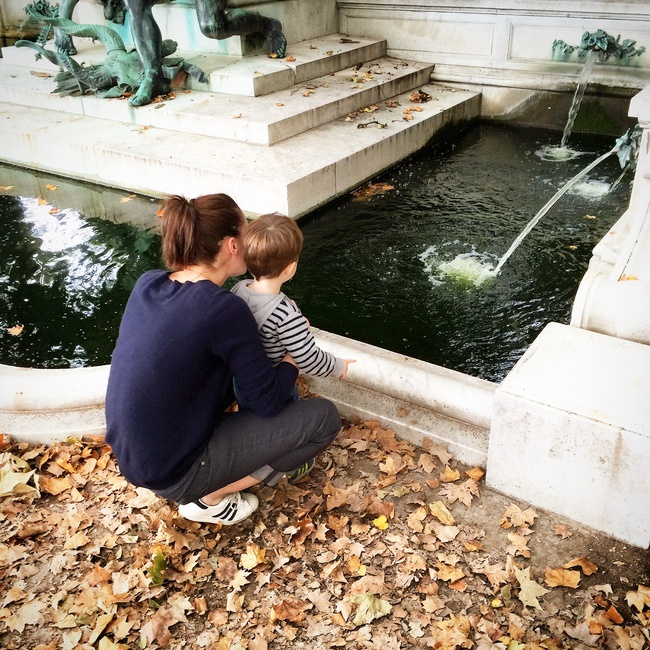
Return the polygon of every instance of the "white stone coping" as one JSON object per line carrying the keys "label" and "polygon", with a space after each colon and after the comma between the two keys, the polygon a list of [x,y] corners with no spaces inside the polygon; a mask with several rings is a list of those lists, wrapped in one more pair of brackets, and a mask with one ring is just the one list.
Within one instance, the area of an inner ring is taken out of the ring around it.
{"label": "white stone coping", "polygon": [[489,430],[491,423],[493,399],[497,384],[390,351],[320,330],[313,330],[319,346],[341,358],[356,359],[355,363],[349,366],[348,376],[344,381],[432,411],[453,419]]}
{"label": "white stone coping", "polygon": [[44,411],[78,409],[104,403],[109,370],[109,365],[84,368],[62,369],[39,369],[15,367],[6,365],[0,365],[0,413],[7,411],[25,412],[30,411]]}
{"label": "white stone coping", "polygon": [[[387,401],[405,403],[427,412],[486,430],[490,428],[493,397],[496,384],[340,336],[314,329],[318,345],[340,357],[356,359],[356,363],[350,365],[348,377],[341,385],[370,391]],[[32,369],[0,365],[0,432],[34,443],[63,440],[70,435],[77,435],[102,433],[105,426],[103,410],[110,365],[72,369]],[[381,420],[382,414],[376,412],[377,419]]]}

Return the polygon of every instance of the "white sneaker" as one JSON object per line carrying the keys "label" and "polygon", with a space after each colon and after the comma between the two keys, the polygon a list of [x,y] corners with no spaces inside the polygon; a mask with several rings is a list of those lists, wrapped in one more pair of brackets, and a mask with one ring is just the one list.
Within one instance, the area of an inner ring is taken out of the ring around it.
{"label": "white sneaker", "polygon": [[198,500],[184,505],[180,505],[178,509],[180,514],[185,518],[192,521],[217,524],[230,525],[238,523],[251,515],[257,508],[259,504],[258,498],[254,494],[243,492],[236,492],[225,496],[217,505],[209,506]]}

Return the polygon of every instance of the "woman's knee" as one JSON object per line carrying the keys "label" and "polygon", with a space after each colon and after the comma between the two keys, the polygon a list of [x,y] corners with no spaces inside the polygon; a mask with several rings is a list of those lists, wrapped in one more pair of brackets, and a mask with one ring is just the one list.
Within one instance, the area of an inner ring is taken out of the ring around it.
{"label": "woman's knee", "polygon": [[321,423],[318,429],[319,434],[330,441],[334,439],[341,429],[341,420],[340,415],[335,405],[329,400],[321,398],[315,398],[313,401],[317,402],[321,413],[320,418]]}

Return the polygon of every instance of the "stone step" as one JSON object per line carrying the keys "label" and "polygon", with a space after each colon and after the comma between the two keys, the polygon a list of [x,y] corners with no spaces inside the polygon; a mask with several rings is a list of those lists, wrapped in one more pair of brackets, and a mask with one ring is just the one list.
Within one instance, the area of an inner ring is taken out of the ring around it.
{"label": "stone step", "polygon": [[0,65],[0,101],[122,122],[139,126],[155,127],[183,133],[222,138],[267,145],[276,143],[349,113],[428,83],[433,65],[384,57],[365,64],[340,71],[260,97],[241,96],[193,90],[175,91],[174,98],[133,109],[124,99],[100,99],[92,94],[62,97],[52,93],[54,78],[27,73],[24,67]]}
{"label": "stone step", "polygon": [[[5,162],[155,196],[178,192],[188,197],[223,191],[231,195],[252,216],[274,210],[297,218],[349,191],[423,147],[443,128],[477,119],[480,111],[480,94],[429,83],[420,88],[431,95],[431,101],[412,104],[410,91],[397,96],[390,102],[381,101],[373,112],[360,112],[352,117],[341,117],[270,146],[166,130],[35,107],[29,108],[5,101],[0,102],[0,156]],[[423,110],[410,112],[413,119],[406,121],[404,110],[411,107]]]}
{"label": "stone step", "polygon": [[[194,89],[237,95],[257,96],[288,88],[303,82],[382,57],[386,54],[386,41],[359,37],[350,38],[340,33],[312,39],[289,46],[287,56],[295,60],[271,59],[263,53],[242,58],[213,52],[179,50],[177,54],[188,62],[196,64],[209,75],[208,85],[188,79],[187,86]],[[36,52],[29,48],[4,47],[0,61],[0,68],[6,65],[22,67],[37,71],[57,71],[58,67],[52,64],[46,58],[35,59]],[[79,53],[73,57],[81,64],[90,65],[102,63],[106,57],[106,50],[104,46],[87,38],[75,38],[75,44]],[[53,40],[45,44],[47,50],[55,51]]]}

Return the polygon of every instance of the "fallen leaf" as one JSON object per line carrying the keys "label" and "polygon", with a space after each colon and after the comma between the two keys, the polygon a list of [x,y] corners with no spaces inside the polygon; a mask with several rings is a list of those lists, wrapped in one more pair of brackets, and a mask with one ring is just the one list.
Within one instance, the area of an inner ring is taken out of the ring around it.
{"label": "fallen leaf", "polygon": [[559,536],[563,539],[569,538],[573,535],[572,531],[564,524],[556,524],[554,531],[554,534]]}
{"label": "fallen leaf", "polygon": [[47,72],[41,71],[30,71],[30,74],[36,77],[43,78],[51,78],[53,75]]}
{"label": "fallen leaf", "polygon": [[281,107],[285,105],[284,103],[279,102],[275,104],[277,105],[275,106],[277,106]]}
{"label": "fallen leaf", "polygon": [[380,516],[373,520],[373,524],[377,529],[382,530],[386,530],[389,526],[387,519],[385,515],[380,515]]}
{"label": "fallen leaf", "polygon": [[594,215],[585,215],[585,218],[588,219],[592,220],[598,218]]}
{"label": "fallen leaf", "polygon": [[44,623],[45,619],[41,612],[42,609],[46,608],[46,605],[38,600],[34,600],[21,606],[15,613],[10,615],[5,618],[4,623],[8,629],[22,633],[26,625],[40,625]]}
{"label": "fallen leaf", "polygon": [[471,469],[464,472],[468,477],[472,479],[477,483],[478,483],[485,473],[484,470],[479,467],[474,467]]}
{"label": "fallen leaf", "polygon": [[151,576],[152,584],[158,586],[162,585],[165,579],[163,572],[167,569],[167,563],[164,555],[159,548],[153,559],[151,566],[147,568],[147,573]]}
{"label": "fallen leaf", "polygon": [[[26,461],[14,455],[7,452],[0,453],[0,497],[30,495],[38,497],[40,492],[35,482],[36,481],[35,472]],[[27,485],[31,480],[34,485]]]}
{"label": "fallen leaf", "polygon": [[392,608],[389,602],[369,593],[360,594],[351,598],[352,602],[359,605],[353,621],[355,626],[366,625],[377,619],[389,614]]}
{"label": "fallen leaf", "polygon": [[650,607],[650,588],[640,585],[639,585],[636,592],[631,591],[626,593],[626,601],[630,607],[634,606],[638,612],[642,612],[645,607]]}
{"label": "fallen leaf", "polygon": [[437,501],[429,504],[429,508],[432,515],[438,519],[442,524],[447,525],[454,525],[455,521],[452,515],[442,501]]}
{"label": "fallen leaf", "polygon": [[545,575],[545,583],[550,587],[566,586],[574,589],[577,588],[581,578],[580,572],[568,570],[564,568],[557,568],[555,569],[547,568]]}
{"label": "fallen leaf", "polygon": [[14,187],[13,185],[9,186],[1,186],[0,184],[0,191],[7,191],[13,189]]}
{"label": "fallen leaf", "polygon": [[296,60],[295,56],[290,55],[292,56],[286,56],[286,61],[291,62],[295,62]]}
{"label": "fallen leaf", "polygon": [[266,561],[266,550],[253,543],[247,545],[246,552],[240,556],[240,565],[245,569],[251,569]]}
{"label": "fallen leaf", "polygon": [[54,215],[59,213],[60,211],[61,210],[55,207],[53,207],[49,210],[49,214]]}
{"label": "fallen leaf", "polygon": [[460,477],[460,470],[453,470],[446,464],[444,472],[440,474],[441,481],[446,482],[452,482],[458,480]]}
{"label": "fallen leaf", "polygon": [[131,194],[131,195],[124,197],[121,198],[120,203],[125,203],[137,198],[137,195],[135,194]]}
{"label": "fallen leaf", "polygon": [[593,563],[588,560],[584,557],[578,557],[573,559],[562,565],[564,569],[569,569],[578,566],[580,567],[585,575],[592,575],[598,571],[598,567]]}
{"label": "fallen leaf", "polygon": [[58,186],[56,185],[50,184],[46,184],[46,186],[45,186],[47,190],[54,191],[58,190]]}
{"label": "fallen leaf", "polygon": [[236,114],[232,115],[232,118],[235,119],[240,119],[242,117],[242,113],[238,113],[240,114]]}
{"label": "fallen leaf", "polygon": [[620,276],[619,281],[637,281],[638,277],[634,275],[626,275],[624,274]]}
{"label": "fallen leaf", "polygon": [[42,198],[39,198],[38,201],[38,205],[43,205],[47,204],[47,203],[46,199]]}
{"label": "fallen leaf", "polygon": [[11,335],[12,336],[19,336],[22,332],[24,328],[24,326],[19,324],[16,325],[8,328],[6,328],[7,333]]}
{"label": "fallen leaf", "polygon": [[523,569],[514,569],[516,578],[520,585],[520,591],[518,595],[519,600],[527,607],[534,607],[541,610],[542,608],[537,599],[549,591],[530,578],[530,566]]}
{"label": "fallen leaf", "polygon": [[464,576],[462,569],[455,567],[449,565],[438,561],[436,563],[436,567],[437,575],[438,579],[447,582],[454,582],[459,580],[463,578]]}
{"label": "fallen leaf", "polygon": [[605,613],[608,619],[617,624],[623,624],[624,620],[620,613],[616,609],[612,604],[609,609]]}
{"label": "fallen leaf", "polygon": [[269,617],[271,624],[277,620],[284,621],[289,621],[295,623],[300,623],[305,619],[307,611],[313,608],[313,604],[294,597],[288,597],[272,607]]}
{"label": "fallen leaf", "polygon": [[499,524],[504,528],[528,526],[533,525],[535,519],[539,516],[531,507],[523,511],[516,504],[510,504],[499,521]]}
{"label": "fallen leaf", "polygon": [[526,558],[531,558],[531,552],[527,545],[527,540],[524,536],[517,533],[508,533],[507,537],[513,545],[515,551],[514,555],[520,555]]}

